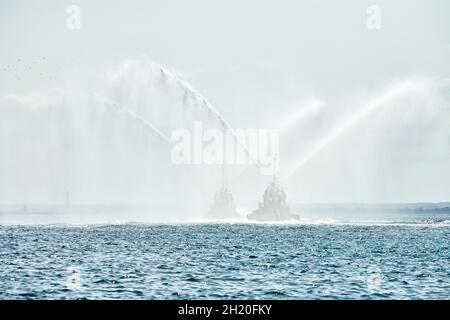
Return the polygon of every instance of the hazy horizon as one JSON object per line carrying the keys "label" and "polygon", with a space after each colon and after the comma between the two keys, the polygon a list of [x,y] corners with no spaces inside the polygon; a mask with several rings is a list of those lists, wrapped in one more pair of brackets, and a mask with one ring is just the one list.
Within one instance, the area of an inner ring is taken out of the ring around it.
{"label": "hazy horizon", "polygon": [[[194,202],[202,211],[210,205],[215,191],[221,184],[222,171],[219,165],[175,165],[170,160],[171,148],[154,131],[169,137],[175,129],[192,129],[194,121],[201,120],[205,127],[220,128],[220,119],[198,101],[205,98],[233,129],[275,129],[280,131],[279,182],[284,185],[289,203],[406,203],[450,201],[450,3],[446,1],[376,1],[381,10],[380,29],[371,31],[367,26],[369,2],[352,0],[343,2],[287,1],[282,4],[272,1],[182,2],[132,1],[112,6],[108,1],[12,2],[0,1],[0,193],[0,204],[64,203],[69,190],[71,204],[114,203],[178,206],[182,210]],[[228,165],[225,170],[225,181],[238,205],[256,206],[272,177],[262,175],[253,165]],[[80,29],[72,30],[67,26],[68,8],[72,3],[80,8]],[[109,100],[118,102],[118,108],[106,105]]]}

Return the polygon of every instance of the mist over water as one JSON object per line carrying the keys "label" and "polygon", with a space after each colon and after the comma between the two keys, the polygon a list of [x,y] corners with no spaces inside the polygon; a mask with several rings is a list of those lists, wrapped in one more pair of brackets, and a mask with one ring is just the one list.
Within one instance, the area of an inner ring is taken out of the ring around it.
{"label": "mist over water", "polygon": [[[358,102],[358,106],[342,111],[344,115],[334,114],[332,120],[321,118],[327,124],[314,131],[317,139],[309,138],[305,143],[299,158],[292,162],[284,177],[299,194],[310,195],[315,198],[315,194],[320,190],[328,194],[329,201],[339,201],[340,195],[352,189],[352,201],[361,202],[402,202],[429,201],[439,195],[444,200],[446,187],[441,184],[439,176],[443,175],[447,176],[449,171],[447,166],[449,133],[448,80],[415,79],[400,82],[385,89],[381,93]],[[319,187],[318,183],[327,184]],[[313,176],[321,177],[313,180]],[[303,185],[300,181],[307,181]]]}
{"label": "mist over water", "polygon": [[220,127],[221,119],[209,109],[200,95],[166,70],[148,61],[126,61],[108,74],[100,89],[63,87],[42,94],[42,98],[37,99],[32,95],[24,97],[8,96],[1,99],[2,155],[1,161],[2,179],[1,194],[7,204],[64,204],[69,191],[71,204],[150,204],[168,209],[184,204],[185,211],[199,203],[209,188],[219,183],[219,171],[212,167],[182,167],[173,165],[170,158],[172,144],[170,138],[172,130],[182,127],[191,128],[193,120],[199,120],[213,127]]}
{"label": "mist over water", "polygon": [[[139,211],[147,219],[189,220],[201,218],[209,205],[214,191],[221,183],[221,165],[175,165],[170,158],[172,148],[171,133],[178,128],[192,129],[195,121],[201,121],[205,128],[236,130],[203,95],[177,73],[145,58],[126,60],[84,85],[55,87],[47,91],[1,97],[0,168],[1,172],[0,193],[3,204],[25,206],[40,204],[51,205],[98,205],[142,207]],[[316,98],[305,99],[272,121],[272,127],[280,130],[280,169],[277,175],[287,187],[290,203],[337,202],[407,202],[445,200],[446,195],[450,138],[449,79],[411,79],[387,86],[378,94],[355,98],[351,92],[345,104]],[[256,165],[227,165],[225,178],[243,212],[252,210],[271,176],[261,176]],[[260,128],[257,122],[249,121],[248,128]]]}
{"label": "mist over water", "polygon": [[309,0],[297,1],[154,1],[132,0],[120,3],[80,0],[73,4],[44,0],[0,3],[0,299],[448,299],[450,295],[450,45],[450,2],[439,0],[380,0],[374,5],[355,0],[342,2]]}

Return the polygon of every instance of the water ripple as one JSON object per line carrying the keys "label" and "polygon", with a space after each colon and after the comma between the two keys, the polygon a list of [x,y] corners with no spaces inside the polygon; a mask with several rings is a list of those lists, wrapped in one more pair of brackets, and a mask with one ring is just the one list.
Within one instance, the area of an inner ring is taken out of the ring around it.
{"label": "water ripple", "polygon": [[439,222],[441,227],[427,226],[376,225],[372,226],[344,225],[253,225],[249,224],[177,225],[122,225],[71,227],[57,226],[0,226],[0,298],[5,299],[248,299],[429,299],[450,299],[450,227]]}

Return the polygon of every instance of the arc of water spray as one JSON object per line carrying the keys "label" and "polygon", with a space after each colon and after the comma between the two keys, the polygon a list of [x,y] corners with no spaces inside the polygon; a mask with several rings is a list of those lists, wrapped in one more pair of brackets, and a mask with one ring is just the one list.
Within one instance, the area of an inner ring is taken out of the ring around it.
{"label": "arc of water spray", "polygon": [[97,93],[93,93],[95,97],[104,103],[104,105],[108,107],[124,113],[126,116],[137,123],[141,124],[145,127],[149,129],[159,137],[170,144],[172,144],[171,139],[155,126],[148,121],[144,118],[136,114],[136,113],[122,105],[119,104],[111,99],[101,95]]}
{"label": "arc of water spray", "polygon": [[418,86],[417,83],[410,81],[406,81],[388,92],[376,98],[366,106],[357,112],[339,127],[330,135],[321,140],[295,167],[295,168],[286,174],[283,179],[288,180],[296,172],[307,163],[315,156],[333,142],[344,133],[354,126],[362,119],[366,117],[385,103],[405,93]]}
{"label": "arc of water spray", "polygon": [[181,89],[190,94],[190,96],[194,98],[194,100],[200,102],[202,106],[203,106],[217,118],[225,129],[229,130],[238,143],[244,150],[248,157],[252,160],[254,164],[261,168],[261,166],[258,162],[253,156],[250,151],[242,140],[230,124],[225,119],[215,107],[199,92],[188,82],[169,70],[158,64],[149,61],[153,64],[158,68],[159,68],[162,74],[171,78],[179,85]]}
{"label": "arc of water spray", "polygon": [[325,106],[326,106],[326,102],[322,100],[314,99],[313,99],[307,103],[301,110],[294,114],[289,116],[281,125],[280,128],[281,128],[281,132],[285,134],[295,127],[295,126],[299,121],[303,120],[313,112]]}
{"label": "arc of water spray", "polygon": [[[308,103],[295,115],[288,118],[284,121],[280,127],[281,134],[287,135],[291,129],[293,129],[295,125],[301,120],[304,120],[312,112],[326,105],[325,101],[317,99],[313,99]],[[235,181],[231,184],[237,183],[247,171],[243,170],[235,179]],[[276,160],[279,161],[279,159]]]}

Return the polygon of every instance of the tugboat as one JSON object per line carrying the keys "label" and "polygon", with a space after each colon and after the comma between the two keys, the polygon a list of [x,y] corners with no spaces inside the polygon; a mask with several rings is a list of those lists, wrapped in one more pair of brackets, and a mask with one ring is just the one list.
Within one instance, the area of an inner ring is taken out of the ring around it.
{"label": "tugboat", "polygon": [[295,220],[299,220],[299,216],[291,213],[286,201],[286,195],[281,185],[276,182],[275,174],[273,180],[271,183],[266,189],[263,196],[263,202],[258,202],[258,208],[251,213],[247,215],[248,220],[261,221],[280,221]]}
{"label": "tugboat", "polygon": [[226,187],[222,185],[222,186],[215,194],[213,203],[208,212],[208,218],[213,219],[224,219],[239,218],[239,214],[237,212],[235,204],[231,193]]}
{"label": "tugboat", "polygon": [[232,194],[229,189],[225,188],[224,175],[224,169],[222,175],[222,184],[218,191],[215,193],[213,203],[210,208],[207,215],[208,219],[226,219],[241,218],[237,211],[233,198]]}

